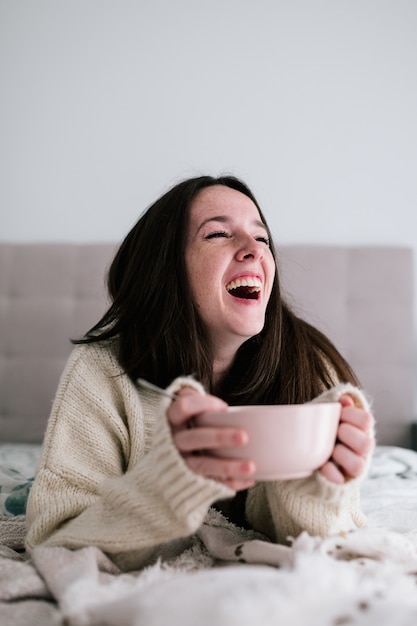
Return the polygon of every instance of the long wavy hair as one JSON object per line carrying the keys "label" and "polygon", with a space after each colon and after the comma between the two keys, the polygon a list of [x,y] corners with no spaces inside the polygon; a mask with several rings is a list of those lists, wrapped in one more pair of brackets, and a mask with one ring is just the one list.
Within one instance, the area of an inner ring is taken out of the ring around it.
{"label": "long wavy hair", "polygon": [[213,381],[213,357],[208,336],[193,301],[185,264],[185,250],[191,205],[201,190],[214,185],[223,185],[238,191],[250,198],[255,205],[272,241],[270,230],[254,195],[246,184],[234,176],[201,176],[182,181],[170,189],[144,212],[120,245],[108,272],[107,282],[111,305],[101,319],[80,339],[72,343],[91,343],[115,339],[121,368],[133,380],[143,377],[164,388],[177,376],[192,374],[205,385],[206,389],[222,397],[231,404],[298,403],[308,401],[339,380],[358,384],[358,380],[347,362],[325,335],[292,312],[281,295],[277,258],[273,243],[271,248],[277,267],[272,291],[266,311],[264,328],[258,335],[246,341],[240,348],[229,371],[216,386]]}

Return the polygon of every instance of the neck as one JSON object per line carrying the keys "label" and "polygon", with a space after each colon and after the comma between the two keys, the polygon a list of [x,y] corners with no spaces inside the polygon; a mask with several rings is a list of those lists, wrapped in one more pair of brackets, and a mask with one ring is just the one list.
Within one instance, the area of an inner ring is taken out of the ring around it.
{"label": "neck", "polygon": [[216,387],[221,381],[223,377],[226,373],[230,366],[231,362],[225,363],[218,361],[220,360],[216,360],[214,361],[213,370],[213,382]]}
{"label": "neck", "polygon": [[228,351],[224,350],[220,351],[216,351],[213,363],[213,380],[215,387],[221,382],[222,378],[226,375],[232,364],[236,354],[238,348]]}

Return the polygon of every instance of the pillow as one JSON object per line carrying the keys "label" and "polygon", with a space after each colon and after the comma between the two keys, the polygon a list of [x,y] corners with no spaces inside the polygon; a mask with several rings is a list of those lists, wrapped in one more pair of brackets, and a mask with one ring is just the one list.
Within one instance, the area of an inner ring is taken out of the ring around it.
{"label": "pillow", "polygon": [[26,512],[26,508],[28,495],[33,482],[33,478],[28,478],[15,469],[10,468],[6,466],[0,465],[0,515],[11,516],[24,515]]}

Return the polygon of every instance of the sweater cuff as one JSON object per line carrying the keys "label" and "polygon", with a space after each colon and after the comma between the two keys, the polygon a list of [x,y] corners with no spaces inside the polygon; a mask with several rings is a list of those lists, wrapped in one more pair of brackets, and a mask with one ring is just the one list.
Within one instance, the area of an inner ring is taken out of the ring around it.
{"label": "sweater cuff", "polygon": [[339,400],[341,396],[346,394],[350,395],[354,402],[356,408],[361,408],[369,412],[371,411],[371,401],[362,390],[350,383],[340,383],[335,386],[323,392],[310,402],[334,402]]}
{"label": "sweater cuff", "polygon": [[[187,466],[183,458],[174,444],[169,423],[166,416],[166,411],[171,401],[167,397],[162,397],[153,435],[153,449],[150,453],[153,457],[153,465],[154,469],[153,478],[157,489],[161,491],[177,519],[187,519],[191,526],[198,528],[201,524],[207,512],[208,507],[218,500],[229,498],[235,496],[235,491],[214,480],[198,475]],[[182,377],[177,379],[166,389],[175,395],[183,386],[190,386],[201,393],[205,393],[203,386],[191,377]]]}
{"label": "sweater cuff", "polygon": [[349,501],[352,495],[358,492],[363,475],[357,478],[352,478],[346,481],[342,485],[328,480],[318,469],[314,473],[316,484],[318,488],[318,496],[326,502],[342,505],[345,501]]}
{"label": "sweater cuff", "polygon": [[[177,378],[167,387],[166,391],[174,395],[178,393],[182,387],[190,387],[194,389],[205,396],[206,392],[202,384],[196,380],[193,376],[183,376]],[[165,411],[168,407],[171,401],[167,400],[164,405]]]}
{"label": "sweater cuff", "polygon": [[[339,383],[339,384],[325,391],[311,401],[312,403],[319,402],[334,402],[339,400],[341,396],[347,394],[353,399],[355,408],[363,409],[368,412],[372,411],[371,403],[372,405],[371,399],[367,397],[363,391],[350,383]],[[366,459],[366,464],[363,473],[355,479],[350,479],[346,481],[345,485],[351,485],[361,481],[367,474],[369,470],[372,455],[374,447],[373,446]],[[329,481],[317,471],[317,477],[322,483],[324,489],[327,482],[331,486],[334,484]],[[372,436],[375,445],[375,425],[373,420],[368,432]]]}

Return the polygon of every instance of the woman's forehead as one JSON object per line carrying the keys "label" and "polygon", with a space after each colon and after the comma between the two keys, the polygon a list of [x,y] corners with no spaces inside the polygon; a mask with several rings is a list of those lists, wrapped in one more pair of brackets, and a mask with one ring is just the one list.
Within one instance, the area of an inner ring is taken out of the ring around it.
{"label": "woman's forehead", "polygon": [[197,195],[191,205],[190,212],[190,221],[205,221],[216,218],[222,218],[218,221],[224,221],[228,219],[234,219],[244,218],[259,222],[262,226],[262,221],[258,209],[252,200],[247,196],[241,192],[223,185],[215,185],[201,190]]}

